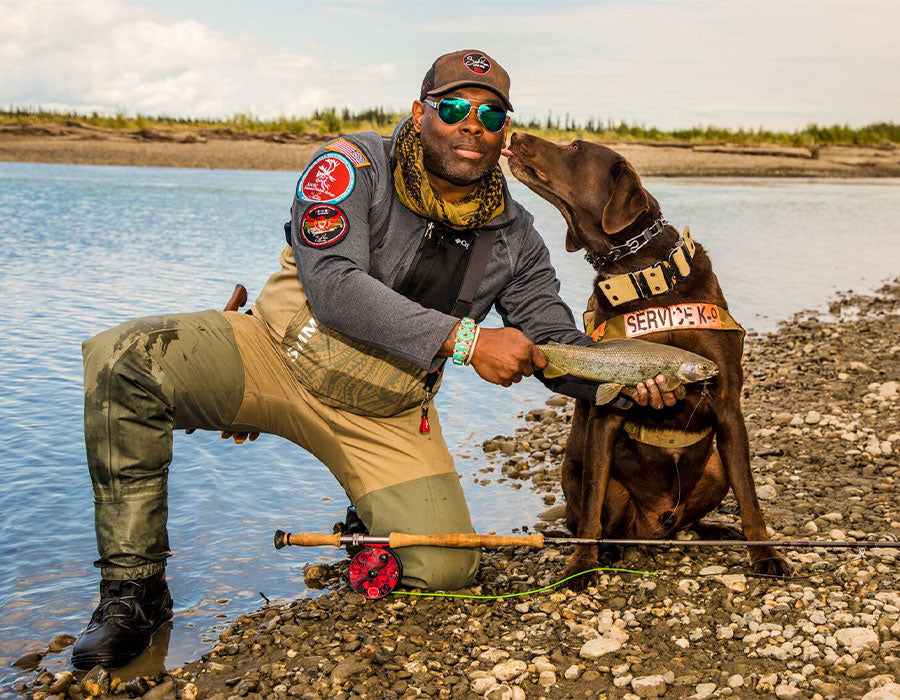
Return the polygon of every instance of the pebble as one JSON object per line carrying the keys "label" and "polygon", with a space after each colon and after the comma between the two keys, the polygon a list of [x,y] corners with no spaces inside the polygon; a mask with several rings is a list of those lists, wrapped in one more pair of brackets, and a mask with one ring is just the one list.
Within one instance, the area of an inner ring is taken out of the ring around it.
{"label": "pebble", "polygon": [[61,651],[75,643],[76,637],[69,634],[60,634],[53,637],[48,644],[48,650],[53,653]]}
{"label": "pebble", "polygon": [[491,672],[494,677],[500,681],[504,681],[512,679],[518,676],[527,670],[528,665],[524,661],[518,660],[511,660],[499,663],[494,666]]}
{"label": "pebble", "polygon": [[667,685],[665,679],[660,675],[652,675],[632,679],[631,684],[632,689],[637,696],[641,698],[652,698],[661,697],[665,694]]}
{"label": "pebble", "polygon": [[856,654],[867,649],[872,649],[877,650],[880,644],[878,636],[876,632],[869,628],[856,627],[854,628],[846,628],[838,630],[834,636],[837,642],[844,647],[852,654]]}

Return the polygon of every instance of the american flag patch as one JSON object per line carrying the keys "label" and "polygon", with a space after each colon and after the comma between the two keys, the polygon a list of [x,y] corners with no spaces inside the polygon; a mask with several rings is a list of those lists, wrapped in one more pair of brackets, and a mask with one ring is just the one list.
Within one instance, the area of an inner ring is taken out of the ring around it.
{"label": "american flag patch", "polygon": [[332,150],[342,154],[354,163],[357,167],[361,167],[371,165],[363,152],[350,142],[342,137],[326,146],[326,150]]}

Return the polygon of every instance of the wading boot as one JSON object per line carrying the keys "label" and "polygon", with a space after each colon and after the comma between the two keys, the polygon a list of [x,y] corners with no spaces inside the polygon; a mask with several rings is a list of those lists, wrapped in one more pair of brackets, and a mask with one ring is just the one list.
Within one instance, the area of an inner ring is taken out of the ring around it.
{"label": "wading boot", "polygon": [[107,669],[114,669],[125,665],[148,648],[153,634],[167,621],[172,618],[172,602],[163,570],[151,577],[135,580],[100,580],[101,599],[88,625],[77,640],[72,653],[72,663],[76,670],[88,670],[98,664]]}

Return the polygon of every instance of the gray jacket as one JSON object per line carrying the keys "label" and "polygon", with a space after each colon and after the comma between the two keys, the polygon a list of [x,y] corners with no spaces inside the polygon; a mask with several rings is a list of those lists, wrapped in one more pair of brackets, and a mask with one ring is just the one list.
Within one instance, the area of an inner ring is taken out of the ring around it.
{"label": "gray jacket", "polygon": [[[349,196],[330,205],[339,208],[347,218],[348,230],[339,240],[323,247],[311,247],[299,233],[305,213],[317,204],[295,194],[292,210],[291,240],[300,280],[318,322],[377,349],[385,350],[424,369],[435,370],[443,360],[435,356],[459,319],[423,306],[392,290],[410,268],[429,221],[411,211],[395,198],[392,170],[379,133],[363,132],[344,137],[363,152],[370,165],[355,166],[355,183]],[[492,252],[469,315],[480,323],[494,305],[507,326],[518,328],[535,344],[552,340],[563,343],[592,344],[576,326],[571,312],[559,297],[559,284],[545,244],[533,226],[533,216],[509,196],[507,189],[505,211],[480,230],[495,237]],[[370,251],[370,235],[376,232],[385,234],[376,247]],[[326,151],[319,149],[311,162]]]}

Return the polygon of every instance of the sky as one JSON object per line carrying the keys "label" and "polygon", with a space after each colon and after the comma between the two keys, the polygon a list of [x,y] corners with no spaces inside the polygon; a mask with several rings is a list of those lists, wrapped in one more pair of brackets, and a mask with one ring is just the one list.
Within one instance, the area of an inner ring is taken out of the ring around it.
{"label": "sky", "polygon": [[484,51],[511,73],[514,119],[546,118],[548,112],[577,119],[622,120],[666,129],[702,125],[792,130],[812,122],[858,126],[877,121],[900,121],[900,53],[897,48],[900,7],[898,0],[642,0],[551,3],[547,0],[453,2],[366,0],[261,0],[255,3],[230,0],[0,0],[0,106],[209,118],[249,112],[263,118],[306,115],[320,107],[408,109],[431,62],[442,53],[471,47]]}

